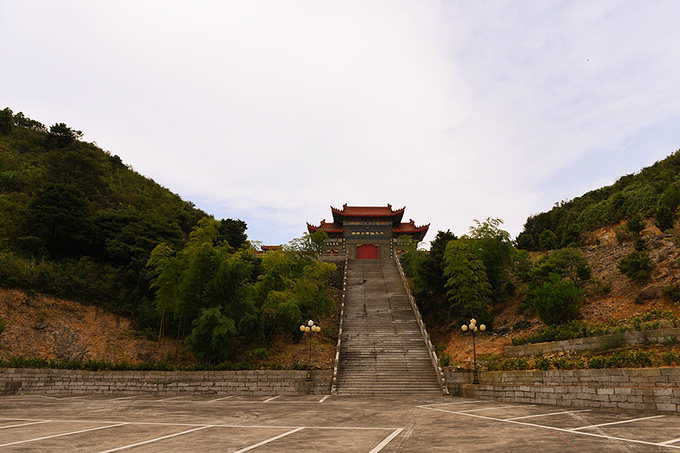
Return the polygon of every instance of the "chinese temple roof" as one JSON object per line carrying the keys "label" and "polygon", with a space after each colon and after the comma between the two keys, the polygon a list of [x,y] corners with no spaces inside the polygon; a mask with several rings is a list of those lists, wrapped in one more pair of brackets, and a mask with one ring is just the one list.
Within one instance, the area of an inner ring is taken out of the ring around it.
{"label": "chinese temple roof", "polygon": [[340,225],[346,217],[391,217],[391,221],[395,223],[401,222],[405,207],[393,211],[391,204],[387,204],[387,206],[381,206],[377,207],[373,206],[349,206],[345,203],[341,210],[331,206],[334,222]]}
{"label": "chinese temple roof", "polygon": [[401,223],[394,226],[392,231],[395,236],[398,236],[402,234],[413,235],[419,240],[423,240],[423,239],[429,228],[429,224],[421,226],[416,226],[414,221],[411,218],[409,223]]}
{"label": "chinese temple roof", "polygon": [[328,223],[324,220],[322,220],[319,226],[310,225],[307,221],[307,227],[309,232],[312,233],[320,229],[321,230],[327,233],[342,233],[344,228],[340,225],[335,223]]}

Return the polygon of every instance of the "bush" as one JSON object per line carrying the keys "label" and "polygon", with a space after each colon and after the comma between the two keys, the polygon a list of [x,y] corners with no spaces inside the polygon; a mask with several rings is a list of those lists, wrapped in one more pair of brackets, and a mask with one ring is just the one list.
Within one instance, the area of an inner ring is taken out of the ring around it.
{"label": "bush", "polygon": [[653,268],[653,263],[646,251],[633,251],[625,257],[621,259],[618,265],[618,269],[629,278],[633,280],[640,281],[646,280],[651,276],[651,272]]}
{"label": "bush", "polygon": [[582,292],[576,286],[573,281],[567,280],[562,280],[556,275],[551,275],[550,281],[531,291],[528,296],[529,305],[535,309],[540,319],[547,324],[552,325],[566,323],[573,320],[577,317],[583,298]]}
{"label": "bush", "polygon": [[550,250],[556,249],[558,246],[558,240],[556,236],[553,231],[549,230],[544,230],[539,236],[539,246],[541,249]]}

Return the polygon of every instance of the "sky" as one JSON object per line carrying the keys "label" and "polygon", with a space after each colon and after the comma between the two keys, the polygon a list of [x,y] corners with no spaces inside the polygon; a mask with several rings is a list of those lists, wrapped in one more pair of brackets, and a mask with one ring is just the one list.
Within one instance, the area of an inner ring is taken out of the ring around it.
{"label": "sky", "polygon": [[526,218],[642,169],[680,149],[680,3],[676,0],[482,0],[468,1],[402,0],[184,0],[0,0],[0,108],[8,107],[48,126],[62,121],[143,174],[217,218],[238,218],[247,222],[249,239],[275,245],[304,235],[307,224],[332,219],[330,206],[354,205],[406,207],[404,219],[430,225],[427,242],[441,229],[464,235],[477,219],[500,218],[513,237],[521,232]]}

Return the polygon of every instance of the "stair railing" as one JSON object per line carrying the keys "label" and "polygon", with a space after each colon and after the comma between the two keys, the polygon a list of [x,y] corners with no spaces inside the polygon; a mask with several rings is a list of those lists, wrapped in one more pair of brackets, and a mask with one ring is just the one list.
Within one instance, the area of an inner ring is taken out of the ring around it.
{"label": "stair railing", "polygon": [[344,262],[343,282],[339,316],[339,326],[338,337],[334,362],[331,390],[331,395],[337,395],[337,383],[338,371],[342,338],[344,318],[344,313],[346,292],[347,280],[348,257],[346,255]]}
{"label": "stair railing", "polygon": [[432,343],[430,337],[411,291],[410,285],[406,277],[400,261],[398,255],[395,255],[394,259],[395,259],[402,281],[410,301],[412,308],[417,320],[420,330],[425,342],[433,366],[436,372],[440,386],[444,395],[448,395],[450,394],[448,389],[445,376],[442,369],[433,344]]}

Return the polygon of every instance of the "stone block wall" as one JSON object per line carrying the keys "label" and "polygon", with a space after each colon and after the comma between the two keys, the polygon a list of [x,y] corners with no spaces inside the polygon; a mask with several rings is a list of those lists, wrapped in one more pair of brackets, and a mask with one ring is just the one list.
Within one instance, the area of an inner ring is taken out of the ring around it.
{"label": "stone block wall", "polygon": [[457,383],[453,385],[449,382],[449,387],[456,395],[474,398],[523,403],[596,408],[615,408],[632,410],[680,412],[680,368],[664,368],[531,371],[479,372],[479,384],[472,384],[471,372],[466,380],[462,375],[467,374],[447,372],[447,378],[457,379]]}
{"label": "stone block wall", "polygon": [[91,371],[44,369],[0,369],[0,394],[16,394],[20,393],[43,394],[116,394],[124,395],[143,394],[171,395],[194,394],[205,394],[251,396],[298,395],[324,395],[330,393],[331,370],[312,371],[312,382],[306,381],[307,371],[254,370],[238,371],[174,372],[154,371]]}
{"label": "stone block wall", "polygon": [[680,340],[680,328],[665,328],[663,329],[619,332],[605,335],[541,343],[529,344],[517,346],[506,346],[504,350],[506,355],[512,357],[537,356],[569,351],[579,351],[603,349],[618,344],[631,344],[662,343],[667,340],[672,339]]}

